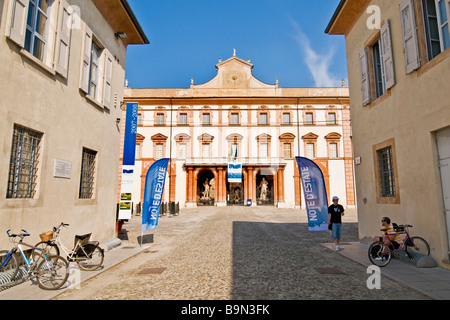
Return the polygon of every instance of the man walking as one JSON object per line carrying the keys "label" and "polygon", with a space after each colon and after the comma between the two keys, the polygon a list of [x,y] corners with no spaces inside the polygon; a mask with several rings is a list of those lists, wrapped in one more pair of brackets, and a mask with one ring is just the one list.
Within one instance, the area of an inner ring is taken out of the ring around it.
{"label": "man walking", "polygon": [[334,246],[336,251],[344,249],[340,245],[340,241],[342,234],[342,220],[341,218],[344,214],[344,209],[342,205],[338,204],[339,199],[336,195],[332,198],[333,204],[328,207],[328,224],[332,231],[332,237]]}

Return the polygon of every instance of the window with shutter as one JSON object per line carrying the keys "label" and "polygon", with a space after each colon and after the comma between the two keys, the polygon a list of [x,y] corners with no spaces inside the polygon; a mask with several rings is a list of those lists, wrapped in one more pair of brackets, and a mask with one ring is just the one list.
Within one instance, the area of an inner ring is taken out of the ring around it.
{"label": "window with shutter", "polygon": [[385,85],[387,90],[391,88],[395,85],[395,75],[393,59],[393,55],[390,26],[390,22],[391,21],[387,20],[381,29],[382,56],[383,64],[385,79]]}
{"label": "window with shutter", "polygon": [[8,23],[9,27],[9,30],[7,30],[7,35],[10,39],[21,47],[25,46],[24,45],[26,29],[26,25],[28,14],[29,0],[12,0],[10,3],[9,19]]}
{"label": "window with shutter", "polygon": [[111,103],[112,85],[113,60],[113,57],[111,53],[105,49],[106,50],[105,67],[104,81],[103,96],[103,105],[108,108],[109,108]]}
{"label": "window with shutter", "polygon": [[88,26],[84,24],[85,29],[84,30],[84,41],[82,53],[81,71],[80,78],[80,89],[84,92],[88,94],[89,90],[90,66],[91,62],[92,36],[93,36],[92,32]]}
{"label": "window with shutter", "polygon": [[440,40],[441,46],[441,51],[443,51],[450,47],[450,41],[449,20],[448,22],[449,16],[449,1],[447,0],[434,0],[436,1],[436,5],[438,21],[439,32],[441,41]]}
{"label": "window with shutter", "polygon": [[428,60],[431,60],[439,54],[441,53],[441,47],[439,31],[438,22],[437,12],[435,2],[435,0],[422,0],[422,4],[424,19],[424,23],[425,33],[427,48]]}
{"label": "window with shutter", "polygon": [[373,77],[375,88],[375,93],[377,98],[385,93],[385,72],[384,65],[382,57],[382,44],[379,39],[372,47],[372,55],[374,72]]}
{"label": "window with shutter", "polygon": [[369,72],[368,63],[367,52],[367,48],[365,47],[359,54],[360,64],[361,82],[362,98],[363,106],[364,106],[368,105],[371,101],[370,91]]}
{"label": "window with shutter", "polygon": [[406,75],[412,72],[420,67],[419,50],[414,10],[413,0],[404,0],[400,5],[400,11],[402,30],[402,35],[405,57],[406,71]]}
{"label": "window with shutter", "polygon": [[67,0],[61,0],[61,3],[59,12],[57,32],[56,46],[55,65],[55,71],[67,79],[68,74],[69,58],[70,45],[71,37],[72,16],[73,11],[66,1]]}

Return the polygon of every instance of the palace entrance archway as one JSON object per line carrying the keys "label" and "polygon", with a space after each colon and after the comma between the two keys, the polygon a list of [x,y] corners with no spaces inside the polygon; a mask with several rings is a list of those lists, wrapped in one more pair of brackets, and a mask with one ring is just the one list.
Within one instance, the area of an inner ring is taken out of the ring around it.
{"label": "palace entrance archway", "polygon": [[243,205],[245,204],[244,197],[244,187],[243,183],[231,183],[227,182],[227,205]]}
{"label": "palace entrance archway", "polygon": [[197,177],[197,205],[205,206],[213,206],[215,201],[215,186],[216,186],[214,173],[207,169],[200,171]]}
{"label": "palace entrance archway", "polygon": [[274,205],[274,180],[272,171],[269,169],[263,168],[256,174],[256,201],[257,205]]}

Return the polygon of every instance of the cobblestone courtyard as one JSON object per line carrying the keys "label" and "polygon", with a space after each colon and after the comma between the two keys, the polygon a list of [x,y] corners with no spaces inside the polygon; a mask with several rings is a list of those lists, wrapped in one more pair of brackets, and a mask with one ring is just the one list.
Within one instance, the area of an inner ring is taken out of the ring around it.
{"label": "cobblestone courtyard", "polygon": [[[112,299],[125,300],[129,299],[172,300],[200,300],[281,299],[285,300],[349,299],[427,299],[427,297],[383,276],[381,282],[382,290],[369,290],[366,285],[369,275],[365,267],[326,248],[319,243],[331,243],[329,232],[308,232],[305,211],[270,207],[206,207],[193,209],[183,209],[177,217],[161,217],[156,232],[145,232],[143,242],[148,249],[81,285],[80,289],[71,289],[55,299]],[[356,212],[349,210],[343,219],[344,223],[342,242],[358,241]],[[126,250],[127,242],[140,242],[140,217],[133,217],[124,227],[122,250]]]}

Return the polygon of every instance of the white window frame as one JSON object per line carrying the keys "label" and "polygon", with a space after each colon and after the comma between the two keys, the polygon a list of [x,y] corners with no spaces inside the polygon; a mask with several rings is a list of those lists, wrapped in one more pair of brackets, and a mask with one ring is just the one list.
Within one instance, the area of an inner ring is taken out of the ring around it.
{"label": "white window frame", "polygon": [[[112,99],[113,86],[112,81],[113,77],[114,61],[113,55],[104,47],[99,39],[94,35],[92,31],[86,23],[84,23],[83,36],[82,57],[81,61],[79,87],[86,95],[89,98],[101,107],[110,108]],[[93,60],[92,61],[93,43],[102,51],[98,62],[98,70],[97,89],[94,96],[91,92],[91,83],[92,77],[91,73]]]}
{"label": "white window frame", "polygon": [[47,15],[45,41],[46,42],[43,59],[41,60],[25,49],[25,40],[27,29],[27,23],[29,10],[30,0],[5,0],[9,2],[7,14],[6,31],[6,37],[21,48],[21,53],[46,71],[53,74],[57,73],[67,79],[69,63],[69,56],[71,41],[72,27],[74,15],[74,11],[67,2],[66,0],[50,0]]}
{"label": "white window frame", "polygon": [[[436,9],[438,22],[438,26],[441,48],[441,53],[445,50],[450,47],[450,25],[449,21],[450,17],[450,1],[448,0],[435,0]],[[445,13],[447,19],[444,23],[442,20],[442,13]],[[440,4],[443,3],[444,7],[444,11],[441,11],[441,9]]]}
{"label": "white window frame", "polygon": [[182,142],[178,144],[178,158],[181,159],[186,159],[187,149],[187,143]]}
{"label": "white window frame", "polygon": [[310,159],[314,159],[315,157],[315,143],[311,142],[307,142],[309,143],[306,143],[305,154],[306,157]]}
{"label": "white window frame", "polygon": [[[45,61],[47,51],[48,43],[48,32],[51,7],[52,0],[41,0],[47,2],[47,10],[44,12],[38,5],[39,0],[29,0],[29,10],[27,16],[26,31],[25,36],[24,49],[41,61]],[[42,30],[43,34],[38,31],[38,17],[46,19],[45,26],[43,26],[44,30]],[[39,41],[43,43],[42,56],[38,55],[38,52],[34,53],[36,46],[36,42],[40,42]],[[26,48],[27,44],[27,35],[30,34],[29,43],[29,48]],[[31,13],[30,10],[33,5],[34,9]],[[31,20],[31,25],[27,24]],[[33,16],[30,19],[30,14]]]}
{"label": "white window frame", "polygon": [[156,160],[160,159],[164,157],[164,144],[162,143],[156,143],[155,146],[155,160]]}
{"label": "white window frame", "polygon": [[329,157],[330,159],[334,159],[338,158],[339,153],[338,152],[338,143],[334,142],[330,142],[328,146],[329,150]]}

